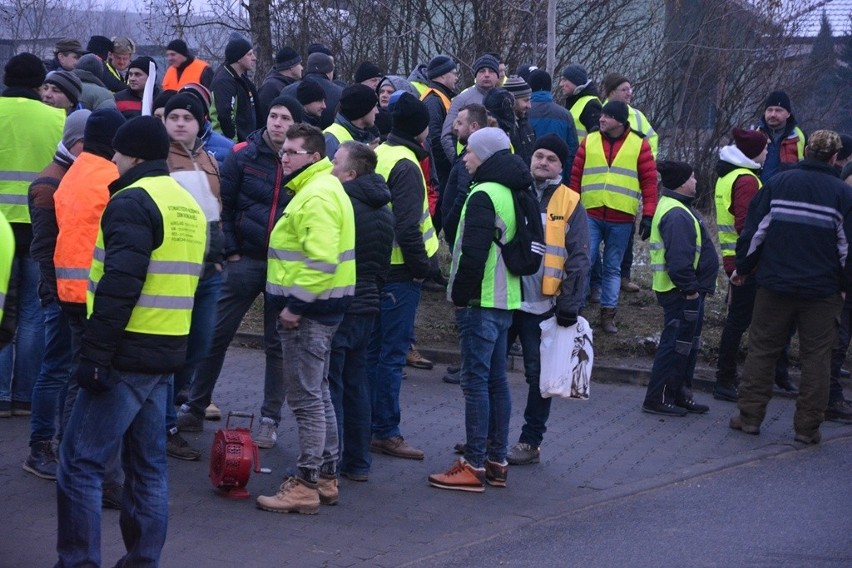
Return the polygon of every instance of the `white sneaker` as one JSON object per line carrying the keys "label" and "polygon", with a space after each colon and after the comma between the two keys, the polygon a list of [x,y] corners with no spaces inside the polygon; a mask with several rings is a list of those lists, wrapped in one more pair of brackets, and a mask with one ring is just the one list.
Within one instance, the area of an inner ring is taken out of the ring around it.
{"label": "white sneaker", "polygon": [[269,449],[275,446],[277,439],[277,426],[271,418],[263,417],[260,422],[260,427],[258,435],[254,439],[254,441],[259,448]]}
{"label": "white sneaker", "polygon": [[212,402],[208,406],[205,411],[205,419],[211,421],[220,420],[222,416],[221,410]]}

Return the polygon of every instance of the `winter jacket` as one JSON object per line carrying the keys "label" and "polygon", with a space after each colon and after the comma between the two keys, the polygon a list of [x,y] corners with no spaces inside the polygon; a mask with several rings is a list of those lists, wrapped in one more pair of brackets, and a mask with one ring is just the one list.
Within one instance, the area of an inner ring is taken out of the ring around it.
{"label": "winter jacket", "polygon": [[351,200],[354,212],[356,232],[355,238],[356,264],[356,284],[355,297],[346,314],[370,315],[379,313],[380,291],[390,267],[390,258],[394,236],[394,216],[389,207],[391,193],[384,180],[380,175],[374,173],[361,176],[342,185]]}
{"label": "winter jacket", "polygon": [[[128,120],[141,115],[142,107],[142,93],[137,94],[128,87],[125,89],[115,94],[115,108]],[[159,87],[155,87],[154,93],[155,98],[161,91]]]}
{"label": "winter jacket", "polygon": [[325,74],[317,73],[307,73],[302,80],[293,83],[286,87],[281,93],[295,98],[297,97],[297,88],[301,81],[310,81],[317,83],[323,90],[326,96],[326,109],[322,112],[319,123],[319,129],[325,129],[333,123],[337,113],[337,109],[343,89],[341,86],[328,79]]}
{"label": "winter jacket", "polygon": [[442,215],[442,225],[445,239],[451,250],[454,245],[462,210],[470,189],[471,177],[466,168],[462,159],[467,150],[466,147],[456,160],[449,174],[448,181],[441,199]]}
{"label": "winter jacket", "polygon": [[[653,217],[658,198],[657,193],[657,175],[656,164],[648,141],[643,139],[636,167],[642,196],[642,217]],[[600,207],[587,209],[587,214],[591,217],[605,221],[617,223],[632,223],[635,219],[633,215],[604,206]],[[576,191],[581,192],[581,182],[585,165],[587,137],[581,143],[573,163],[569,187]],[[609,164],[611,165],[628,135],[632,133],[637,136],[641,136],[630,129],[628,124],[621,137],[614,139],[602,134],[601,139],[603,146],[603,150]]]}
{"label": "winter jacket", "polygon": [[211,121],[205,121],[200,137],[204,144],[204,149],[212,155],[215,159],[220,170],[224,163],[225,159],[231,152],[234,145],[233,141],[227,138],[214,130]]}
{"label": "winter jacket", "polygon": [[570,111],[576,102],[582,97],[590,95],[596,97],[585,104],[579,116],[574,116],[586,129],[588,133],[599,130],[599,121],[602,105],[599,99],[600,95],[594,83],[590,83],[574,92],[572,95],[567,97],[565,103],[565,108]]}
{"label": "winter jacket", "polygon": [[187,84],[196,82],[201,84],[209,89],[212,83],[214,72],[207,62],[193,57],[187,57],[185,61],[177,67],[169,66],[166,71],[162,84],[164,90],[173,90],[178,91]]}
{"label": "winter jacket", "polygon": [[769,139],[766,157],[761,175],[761,179],[764,184],[775,174],[790,168],[804,157],[800,147],[804,147],[807,141],[803,132],[798,127],[795,118],[791,113],[783,130],[775,131],[769,128],[764,119],[761,120],[757,129],[767,135]]}
{"label": "winter jacket", "polygon": [[127,88],[126,75],[126,70],[123,77],[109,62],[104,61],[103,78],[104,86],[112,92],[117,93]]}
{"label": "winter jacket", "polygon": [[458,94],[453,99],[449,110],[443,124],[441,131],[441,144],[446,156],[451,163],[455,160],[457,154],[456,145],[456,139],[453,133],[453,123],[461,108],[469,104],[474,103],[482,104],[485,96],[490,89],[486,90],[474,85]]}
{"label": "winter jacket", "polygon": [[516,119],[516,123],[514,131],[510,138],[515,153],[528,165],[530,165],[536,138],[536,133],[526,117]]}
{"label": "winter jacket", "polygon": [[[343,127],[349,134],[352,140],[368,144],[374,141],[378,136],[378,131],[375,127],[367,129],[360,128],[354,125],[346,118],[342,114],[338,113],[335,119],[335,124]],[[326,155],[331,161],[340,145],[347,140],[339,140],[335,133],[327,130],[325,130],[324,135],[326,146]]]}
{"label": "winter jacket", "polygon": [[[221,227],[221,203],[219,170],[214,158],[203,149],[203,142],[198,138],[195,146],[191,149],[176,141],[171,142],[167,164],[171,176],[195,197],[206,217],[208,222],[207,245],[204,268],[201,278],[207,278],[220,269],[215,264],[221,265],[224,259],[224,234]],[[206,184],[201,183],[195,172],[205,176]]]}
{"label": "winter jacket", "polygon": [[[395,220],[395,239],[401,250],[404,258],[404,264],[392,265],[388,275],[388,282],[405,282],[415,278],[427,278],[431,267],[420,228],[420,224],[423,208],[424,174],[420,167],[408,160],[400,160],[392,168],[386,181],[392,196],[392,208]],[[413,151],[419,163],[427,155],[426,150],[412,139],[399,136],[392,132],[385,143],[391,145],[401,145]]]}
{"label": "winter jacket", "polygon": [[277,152],[271,147],[264,136],[267,129],[263,128],[251,134],[246,142],[235,145],[233,151],[227,158],[221,170],[222,223],[225,240],[225,257],[237,254],[260,260],[266,260],[269,234],[292,196],[284,187],[286,181]]}
{"label": "winter jacket", "polygon": [[113,92],[106,88],[103,82],[91,72],[81,69],[75,69],[74,72],[82,82],[82,95],[79,102],[83,104],[84,108],[91,110],[97,110],[107,108],[116,108],[116,104]]}
{"label": "winter jacket", "polygon": [[[735,221],[734,225],[737,235],[741,233],[744,227],[749,205],[759,189],[758,179],[751,175],[744,174],[738,176],[734,182],[732,190],[731,203],[729,211],[734,217]],[[747,157],[734,145],[727,145],[720,150],[720,157],[716,167],[716,174],[721,178],[736,169],[745,168],[750,170],[759,176],[761,166]],[[723,256],[723,268],[729,276],[736,268],[735,256]]]}
{"label": "winter jacket", "polygon": [[157,206],[145,190],[133,185],[144,177],[169,176],[166,160],[145,161],[132,168],[110,185],[110,200],[101,218],[101,225],[106,251],[108,272],[98,282],[94,311],[89,318],[81,342],[80,357],[97,365],[135,373],[168,374],[182,367],[186,358],[187,336],[156,335],[127,331],[126,327],[146,279],[151,252],[163,244],[163,218]]}
{"label": "winter jacket", "polygon": [[296,82],[297,80],[283,75],[273,67],[267,74],[258,90],[258,116],[265,120],[268,115],[272,101],[281,94],[286,87]]}
{"label": "winter jacket", "polygon": [[[430,81],[428,78],[426,71],[428,66],[425,64],[419,64],[412,70],[407,79],[408,82],[413,84],[415,83],[419,83],[423,85],[429,85]],[[419,97],[419,91],[418,93],[418,99]]]}
{"label": "winter jacket", "polygon": [[[444,102],[438,94],[429,92],[422,100],[429,113],[429,128],[428,143],[432,156],[438,179],[439,192],[442,193],[448,179],[449,173],[452,167],[452,161],[447,156],[442,147],[441,138],[442,128],[448,112],[444,105]],[[452,101],[456,93],[440,83],[429,81],[427,86],[440,92]]]}
{"label": "winter jacket", "polygon": [[568,156],[564,165],[562,177],[566,180],[570,179],[571,168],[578,146],[578,140],[572,116],[566,109],[553,102],[552,93],[545,91],[537,91],[532,94],[531,101],[532,106],[527,115],[528,120],[534,131],[536,140],[548,134],[555,134],[568,145]]}
{"label": "winter jacket", "polygon": [[852,174],[852,162],[848,162],[843,168],[840,175],[842,180],[847,181],[847,183],[849,183],[848,179]]}
{"label": "winter jacket", "polygon": [[33,237],[30,246],[30,255],[39,265],[40,275],[38,292],[43,306],[57,299],[54,254],[58,231],[54,200],[54,195],[62,178],[73,162],[70,155],[57,154],[52,161],[29,186],[28,201],[31,219]]}
{"label": "winter jacket", "polygon": [[[583,206],[578,202],[568,218],[565,227],[564,243],[560,243],[564,260],[558,296],[548,296],[543,293],[543,279],[546,268],[544,261],[536,274],[522,277],[523,298],[521,310],[529,313],[542,314],[555,307],[556,313],[576,315],[582,306],[590,264],[588,220]],[[546,236],[546,217],[551,199],[562,184],[561,176],[541,183],[533,183],[533,189],[538,199]]]}
{"label": "winter jacket", "polygon": [[813,299],[827,297],[846,290],[848,282],[852,282],[852,262],[848,262],[848,244],[852,238],[852,188],[837,178],[828,164],[807,158],[792,169],[773,176],[756,195],[750,206],[745,226],[737,242],[737,273],[745,277],[755,272],[758,285],[772,292],[803,299]]}
{"label": "winter jacket", "polygon": [[[714,243],[701,218],[691,207],[693,199],[669,189],[663,189],[663,195],[676,200],[690,209],[691,215],[679,207],[672,208],[659,221],[659,230],[665,249],[665,261],[666,271],[676,288],[685,296],[698,292],[704,294],[714,294],[719,267],[719,260]],[[694,266],[696,243],[695,218],[698,222],[701,233],[701,244],[698,267]]]}
{"label": "winter jacket", "polygon": [[238,76],[230,65],[221,65],[215,73],[210,87],[216,112],[215,117],[214,127],[227,138],[239,142],[244,141],[260,125],[265,124],[265,117],[260,118],[257,112],[257,90],[246,74]]}
{"label": "winter jacket", "polygon": [[[463,241],[453,246],[461,246],[461,252],[450,292],[453,304],[457,306],[466,306],[478,300],[482,294],[482,280],[486,263],[495,235],[496,215],[493,203],[484,191],[472,193],[466,204],[466,210],[463,229],[464,235]],[[517,155],[511,154],[507,149],[494,154],[479,166],[472,179],[472,186],[484,182],[495,182],[507,187],[513,192],[528,191],[533,182],[529,168]]]}

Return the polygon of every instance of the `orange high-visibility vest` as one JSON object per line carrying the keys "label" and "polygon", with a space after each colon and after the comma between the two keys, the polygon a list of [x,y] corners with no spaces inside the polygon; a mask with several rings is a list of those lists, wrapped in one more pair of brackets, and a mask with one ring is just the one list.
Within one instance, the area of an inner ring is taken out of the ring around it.
{"label": "orange high-visibility vest", "polygon": [[203,72],[208,66],[206,62],[196,58],[185,68],[179,78],[178,77],[176,68],[172,66],[168,67],[162,83],[163,90],[178,90],[185,85],[189,83],[201,83],[201,76]]}

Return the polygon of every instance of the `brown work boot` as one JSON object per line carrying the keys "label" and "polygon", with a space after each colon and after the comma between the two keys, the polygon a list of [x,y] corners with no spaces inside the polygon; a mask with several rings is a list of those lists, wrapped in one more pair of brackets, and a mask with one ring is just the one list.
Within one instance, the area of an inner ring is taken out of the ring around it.
{"label": "brown work boot", "polygon": [[485,472],[486,482],[490,485],[496,487],[501,487],[505,488],[507,484],[508,467],[508,463],[503,464],[489,460],[486,460],[485,465]]}
{"label": "brown work boot", "polygon": [[381,440],[377,439],[372,440],[370,448],[372,452],[379,453],[401,458],[420,460],[424,460],[424,452],[408,444],[401,435],[390,438]]}
{"label": "brown work boot", "polygon": [[286,513],[318,514],[320,502],[317,484],[310,483],[298,477],[291,476],[282,483],[276,495],[272,496],[259,496],[256,501],[258,508],[271,512]]}
{"label": "brown work boot", "polygon": [[421,355],[414,345],[411,345],[406,358],[406,365],[419,369],[431,370],[434,366],[433,362],[427,359]]}
{"label": "brown work boot", "polygon": [[318,482],[318,491],[320,503],[324,505],[337,505],[339,498],[338,478],[332,474],[320,474]]}
{"label": "brown work boot", "polygon": [[486,471],[485,468],[475,468],[462,458],[459,458],[446,472],[433,474],[429,476],[428,480],[431,486],[444,489],[474,492],[484,492],[485,488]]}
{"label": "brown work boot", "polygon": [[620,287],[621,291],[632,293],[636,293],[640,291],[640,287],[635,283],[630,280],[630,278],[622,277]]}
{"label": "brown work boot", "polygon": [[600,317],[600,324],[603,331],[608,334],[614,334],[618,333],[618,329],[615,324],[614,320],[616,313],[616,308],[601,308]]}

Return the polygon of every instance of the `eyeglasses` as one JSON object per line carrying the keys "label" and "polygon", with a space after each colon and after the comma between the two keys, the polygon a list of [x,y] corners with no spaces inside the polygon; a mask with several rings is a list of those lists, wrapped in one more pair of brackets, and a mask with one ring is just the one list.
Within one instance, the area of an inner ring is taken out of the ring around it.
{"label": "eyeglasses", "polygon": [[285,155],[292,157],[298,155],[305,155],[314,153],[307,150],[282,150],[281,155],[282,159]]}

